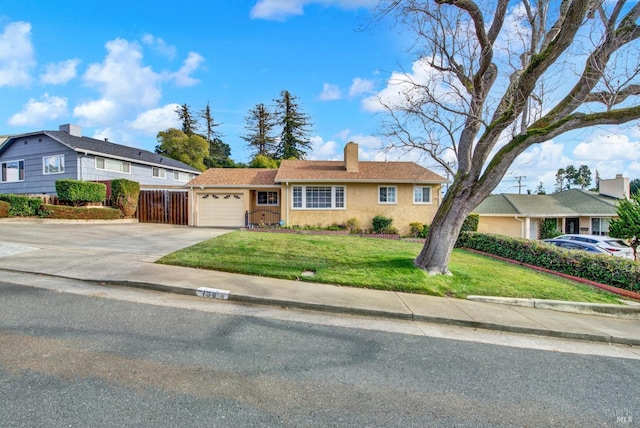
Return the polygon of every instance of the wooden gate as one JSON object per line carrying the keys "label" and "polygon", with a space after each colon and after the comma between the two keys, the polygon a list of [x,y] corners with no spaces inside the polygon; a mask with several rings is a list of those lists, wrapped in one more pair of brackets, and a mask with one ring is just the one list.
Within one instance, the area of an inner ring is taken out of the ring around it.
{"label": "wooden gate", "polygon": [[137,216],[139,222],[146,223],[159,223],[181,225],[188,225],[188,192],[184,191],[154,190],[141,190],[139,198]]}

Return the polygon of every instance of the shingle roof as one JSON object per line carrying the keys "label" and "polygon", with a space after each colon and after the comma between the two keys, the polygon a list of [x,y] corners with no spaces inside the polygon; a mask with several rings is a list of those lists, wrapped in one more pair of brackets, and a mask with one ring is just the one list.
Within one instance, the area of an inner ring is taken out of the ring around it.
{"label": "shingle roof", "polygon": [[274,169],[244,168],[211,168],[206,171],[189,182],[186,186],[195,187],[202,185],[213,186],[233,186],[237,187],[242,186],[275,186],[275,178],[278,170]]}
{"label": "shingle roof", "polygon": [[504,194],[492,195],[487,198],[475,209],[473,213],[489,215],[517,215],[530,217],[539,216],[554,216],[559,217],[585,215],[601,215],[612,216],[616,215],[616,199],[577,189],[573,189],[548,195],[536,195]]}
{"label": "shingle roof", "polygon": [[[200,171],[180,161],[145,150],[87,137],[81,137],[72,135],[64,131],[42,131],[9,137],[11,141],[28,136],[43,134],[78,152],[88,152],[95,154],[114,157],[129,160],[133,162],[143,163],[166,168],[170,168],[199,174]],[[1,148],[9,147],[10,141],[7,141]]]}
{"label": "shingle roof", "polygon": [[278,182],[359,182],[392,182],[397,183],[401,182],[414,183],[444,183],[448,180],[413,162],[382,162],[362,161],[358,162],[358,172],[347,172],[343,161],[317,161],[295,160],[283,160],[274,181]]}

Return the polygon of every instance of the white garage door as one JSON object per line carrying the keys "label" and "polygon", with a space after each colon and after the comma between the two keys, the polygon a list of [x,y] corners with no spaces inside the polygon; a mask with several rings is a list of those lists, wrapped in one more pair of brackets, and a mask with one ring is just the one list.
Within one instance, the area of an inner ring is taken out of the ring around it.
{"label": "white garage door", "polygon": [[198,226],[224,227],[244,227],[244,203],[242,194],[224,193],[210,193],[208,194],[202,194],[198,195]]}

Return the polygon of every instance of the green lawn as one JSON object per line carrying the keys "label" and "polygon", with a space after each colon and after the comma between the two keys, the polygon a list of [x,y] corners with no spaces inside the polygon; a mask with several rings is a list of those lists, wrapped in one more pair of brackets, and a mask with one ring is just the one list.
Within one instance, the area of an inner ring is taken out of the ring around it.
{"label": "green lawn", "polygon": [[[571,301],[617,303],[618,296],[581,284],[462,250],[454,250],[449,266],[454,276],[430,276],[413,265],[413,261],[422,247],[420,243],[348,236],[329,236],[235,231],[165,256],[158,263],[263,276],[339,285],[464,298],[469,295],[474,295],[550,299]],[[315,272],[313,277],[302,276],[305,271]]]}

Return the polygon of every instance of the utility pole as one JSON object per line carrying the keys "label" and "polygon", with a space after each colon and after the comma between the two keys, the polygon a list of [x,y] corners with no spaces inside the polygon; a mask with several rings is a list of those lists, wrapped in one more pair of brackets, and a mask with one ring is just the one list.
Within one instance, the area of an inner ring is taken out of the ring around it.
{"label": "utility pole", "polygon": [[525,176],[517,176],[516,178],[516,182],[519,183],[515,186],[513,187],[518,187],[519,191],[518,190],[518,194],[521,194],[521,190],[525,185],[522,184],[522,179],[527,177]]}

